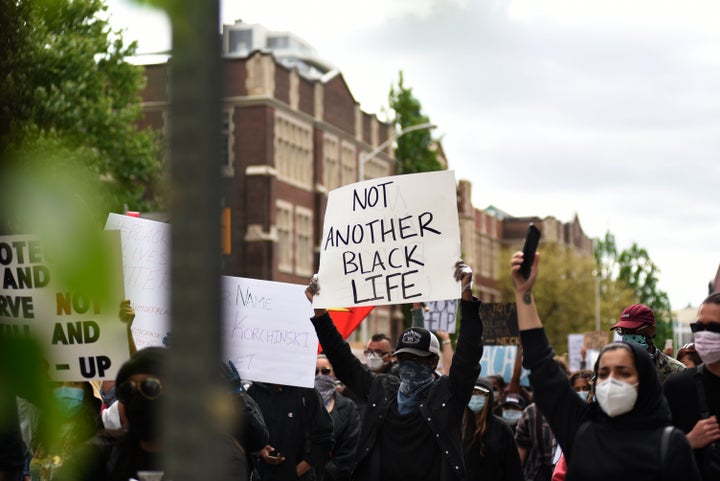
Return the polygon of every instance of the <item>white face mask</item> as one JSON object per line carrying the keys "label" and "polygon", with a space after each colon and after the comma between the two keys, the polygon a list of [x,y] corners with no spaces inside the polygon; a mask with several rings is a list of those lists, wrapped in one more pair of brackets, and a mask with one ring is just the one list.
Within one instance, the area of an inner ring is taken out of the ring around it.
{"label": "white face mask", "polygon": [[621,415],[631,411],[634,406],[637,399],[637,383],[632,384],[609,377],[607,379],[597,384],[595,393],[597,401],[601,408],[608,416],[613,417]]}
{"label": "white face mask", "polygon": [[366,364],[371,371],[377,371],[381,369],[383,367],[384,363],[383,359],[379,357],[375,356],[367,356],[366,359]]}
{"label": "white face mask", "polygon": [[702,361],[706,364],[711,364],[720,361],[720,333],[708,331],[701,331],[694,333],[695,343],[695,348]]}

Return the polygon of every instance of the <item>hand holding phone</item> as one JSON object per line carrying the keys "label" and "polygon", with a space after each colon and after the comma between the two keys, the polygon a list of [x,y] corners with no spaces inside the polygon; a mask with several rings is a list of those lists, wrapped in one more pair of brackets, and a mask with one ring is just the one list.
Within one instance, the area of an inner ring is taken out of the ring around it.
{"label": "hand holding phone", "polygon": [[535,255],[539,242],[541,234],[539,229],[532,223],[530,223],[526,234],[525,242],[523,248],[523,261],[520,267],[519,272],[523,278],[528,279],[530,275],[531,269],[534,261]]}

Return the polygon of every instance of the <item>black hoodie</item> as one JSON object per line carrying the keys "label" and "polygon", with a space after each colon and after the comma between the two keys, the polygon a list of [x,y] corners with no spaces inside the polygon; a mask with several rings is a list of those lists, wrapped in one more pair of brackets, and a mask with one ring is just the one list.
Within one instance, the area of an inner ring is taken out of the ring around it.
{"label": "black hoodie", "polygon": [[632,410],[616,417],[608,417],[596,402],[587,404],[573,390],[568,378],[553,360],[554,354],[542,328],[521,331],[521,339],[524,356],[523,366],[531,371],[530,380],[534,390],[536,402],[548,421],[565,455],[568,465],[566,481],[675,480],[700,480],[690,447],[682,431],[672,429],[665,458],[661,459],[661,439],[664,429],[671,425],[669,408],[665,399],[651,358],[645,350],[630,343],[624,343],[632,352],[638,372],[639,379],[637,400]]}

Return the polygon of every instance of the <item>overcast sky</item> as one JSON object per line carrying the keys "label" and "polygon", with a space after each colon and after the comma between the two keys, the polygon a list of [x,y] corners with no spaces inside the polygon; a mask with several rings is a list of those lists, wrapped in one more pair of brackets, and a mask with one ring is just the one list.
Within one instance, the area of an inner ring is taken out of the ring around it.
{"label": "overcast sky", "polygon": [[[313,45],[321,57],[338,67],[364,110],[381,115],[391,83],[396,82],[400,70],[433,123],[456,177],[472,181],[474,206],[482,208],[492,204],[516,216],[553,216],[567,223],[577,213],[585,233],[598,238],[610,229],[622,250],[637,242],[660,268],[660,287],[669,293],[673,308],[698,305],[707,294],[707,282],[714,277],[720,261],[720,4],[717,0],[367,0],[352,2],[337,0],[222,0],[222,22],[232,23],[237,19],[295,33]],[[127,0],[108,0],[114,25],[127,29],[126,38],[139,40],[141,53],[170,48],[169,25],[164,15],[132,6]]]}

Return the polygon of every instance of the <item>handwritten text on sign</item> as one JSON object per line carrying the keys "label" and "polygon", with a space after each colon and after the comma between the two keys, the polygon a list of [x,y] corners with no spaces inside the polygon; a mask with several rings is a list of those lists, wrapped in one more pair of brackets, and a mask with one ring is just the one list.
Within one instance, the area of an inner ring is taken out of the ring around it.
{"label": "handwritten text on sign", "polygon": [[314,328],[309,319],[314,313],[303,292],[307,286],[234,277],[222,277],[221,286],[223,325],[224,359],[233,361],[242,379],[303,387],[314,387],[314,372],[318,343]]}
{"label": "handwritten text on sign", "polygon": [[457,318],[458,300],[455,299],[451,300],[430,302],[427,305],[428,310],[424,312],[425,324],[425,328],[432,331],[436,331],[440,330],[452,333],[456,331]]}
{"label": "handwritten text on sign", "polygon": [[167,340],[170,327],[169,313],[170,291],[170,246],[171,226],[166,223],[110,213],[105,226],[105,230],[119,230],[121,234],[123,266],[126,298],[130,300],[136,314],[132,327],[133,337],[138,349],[150,346],[163,346]]}
{"label": "handwritten text on sign", "polygon": [[107,243],[106,254],[115,260],[116,268],[115,289],[101,302],[79,292],[72,292],[59,285],[52,263],[46,259],[43,242],[34,236],[0,236],[0,271],[2,282],[0,293],[0,336],[7,338],[22,336],[32,336],[42,345],[48,357],[48,376],[54,381],[77,381],[101,378],[114,378],[118,368],[129,357],[124,324],[117,318],[122,291],[119,252],[119,239],[111,233],[104,239]]}
{"label": "handwritten text on sign", "polygon": [[331,191],[328,197],[321,248],[319,274],[321,293],[314,298],[314,307],[346,307],[356,305],[371,305],[452,299],[457,297],[458,287],[453,278],[454,266],[460,255],[460,240],[454,175],[451,170],[389,177],[356,183]]}

